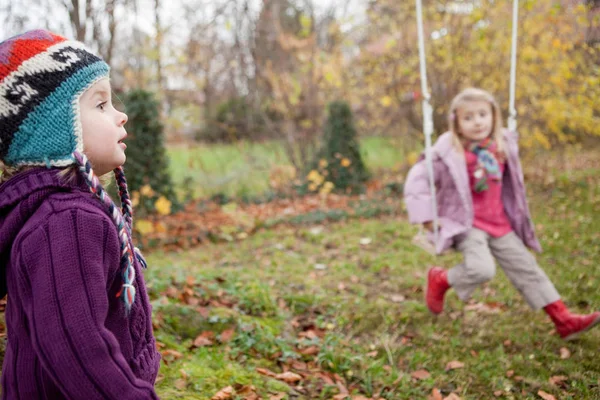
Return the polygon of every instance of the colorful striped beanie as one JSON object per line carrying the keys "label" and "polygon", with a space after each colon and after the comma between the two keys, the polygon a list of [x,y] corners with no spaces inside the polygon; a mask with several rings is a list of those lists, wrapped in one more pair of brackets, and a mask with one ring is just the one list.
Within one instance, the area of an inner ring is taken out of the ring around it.
{"label": "colorful striped beanie", "polygon": [[79,108],[79,98],[89,88],[100,80],[109,76],[109,66],[100,58],[92,53],[81,42],[73,41],[44,30],[33,30],[0,42],[0,160],[8,167],[36,166],[57,167],[76,166],[93,193],[106,205],[119,233],[121,249],[121,265],[124,285],[118,295],[122,297],[128,312],[135,299],[135,271],[133,267],[133,257],[137,257],[145,268],[145,263],[139,251],[130,244],[132,225],[132,206],[123,169],[119,167],[114,172],[118,185],[122,208],[118,208],[105,191],[84,154],[81,122]]}

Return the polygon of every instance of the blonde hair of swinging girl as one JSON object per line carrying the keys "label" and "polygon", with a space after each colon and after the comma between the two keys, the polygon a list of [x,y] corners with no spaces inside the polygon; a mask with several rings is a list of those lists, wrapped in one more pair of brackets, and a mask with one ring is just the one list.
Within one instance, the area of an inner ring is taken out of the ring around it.
{"label": "blonde hair of swinging girl", "polygon": [[468,102],[485,102],[490,105],[493,119],[493,125],[491,133],[492,140],[496,143],[498,154],[504,158],[506,145],[503,137],[502,116],[501,110],[498,103],[490,93],[482,89],[476,88],[466,88],[453,98],[448,113],[448,121],[449,129],[453,134],[453,139],[455,147],[459,152],[464,153],[464,139],[460,133],[460,128],[457,116],[457,111],[463,105]]}

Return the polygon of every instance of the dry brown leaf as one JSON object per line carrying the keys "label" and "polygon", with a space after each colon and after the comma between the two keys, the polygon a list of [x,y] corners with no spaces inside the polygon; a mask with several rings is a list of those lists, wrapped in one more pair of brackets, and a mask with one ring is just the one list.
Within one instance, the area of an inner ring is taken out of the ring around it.
{"label": "dry brown leaf", "polygon": [[376,350],[371,352],[370,352],[366,354],[367,356],[372,357],[376,357],[378,353],[378,351]]}
{"label": "dry brown leaf", "polygon": [[428,378],[432,375],[429,372],[423,369],[415,371],[410,375],[415,379],[420,380],[423,380]]}
{"label": "dry brown leaf", "polygon": [[541,390],[539,390],[537,394],[543,399],[546,400],[556,400],[555,396],[552,395]]}
{"label": "dry brown leaf", "polygon": [[278,392],[280,393],[274,394],[269,396],[269,400],[282,400],[286,395],[286,393],[282,392]]}
{"label": "dry brown leaf", "polygon": [[506,377],[511,378],[514,374],[514,370],[508,370],[506,373]]}
{"label": "dry brown leaf", "polygon": [[257,400],[260,398],[256,392],[256,388],[252,385],[245,385],[240,387],[236,386],[236,390],[235,391],[237,396],[241,396],[244,400]]}
{"label": "dry brown leaf", "polygon": [[193,347],[200,347],[209,346],[213,345],[213,342],[209,339],[201,335],[200,335],[194,340],[193,345]]}
{"label": "dry brown leaf", "polygon": [[395,294],[390,297],[390,300],[395,303],[400,303],[405,301],[406,300],[405,296],[404,296],[400,294]]}
{"label": "dry brown leaf", "polygon": [[504,393],[503,391],[499,390],[495,391],[493,392],[495,393],[493,393],[495,397],[499,397],[503,395]]}
{"label": "dry brown leaf", "polygon": [[562,359],[566,359],[570,358],[571,354],[571,352],[566,347],[562,347],[561,349],[560,347],[560,358]]}
{"label": "dry brown leaf", "polygon": [[319,375],[319,377],[328,385],[334,386],[335,384],[335,383],[331,377],[322,372],[321,372],[317,374]]}
{"label": "dry brown leaf", "polygon": [[228,386],[217,392],[212,398],[211,396],[211,400],[227,400],[232,398],[234,394],[234,390],[232,386]]}
{"label": "dry brown leaf", "polygon": [[233,337],[235,333],[235,329],[231,328],[224,331],[220,334],[220,342],[223,343],[229,342]]}
{"label": "dry brown leaf", "polygon": [[565,386],[565,384],[568,379],[568,377],[566,376],[560,375],[558,376],[551,376],[553,377],[549,378],[549,382],[553,385],[563,387],[561,386]]}
{"label": "dry brown leaf", "polygon": [[165,292],[168,297],[173,298],[177,298],[179,295],[179,291],[177,288],[173,286],[169,286]]}
{"label": "dry brown leaf", "polygon": [[162,353],[163,358],[171,357],[174,359],[178,359],[183,357],[183,354],[175,350],[171,349],[167,349],[167,350],[162,351],[161,355]]}
{"label": "dry brown leaf", "polygon": [[312,346],[299,350],[299,353],[305,355],[315,355],[319,353],[320,349],[316,346]]}
{"label": "dry brown leaf", "polygon": [[263,368],[256,368],[256,371],[260,374],[271,377],[276,377],[277,375],[277,374],[267,369]]}
{"label": "dry brown leaf", "polygon": [[301,361],[295,360],[291,360],[291,364],[290,365],[292,369],[303,371],[308,369],[308,367],[307,363]]}
{"label": "dry brown leaf", "polygon": [[301,376],[295,373],[291,372],[288,372],[290,371],[279,374],[278,373],[275,377],[276,379],[281,380],[287,383],[292,384],[297,382],[301,380],[302,378]]}
{"label": "dry brown leaf", "polygon": [[207,318],[210,316],[210,312],[208,308],[204,307],[197,307],[196,310],[203,318]]}
{"label": "dry brown leaf", "polygon": [[369,398],[362,395],[356,395],[351,397],[352,400],[370,400],[373,398]]}
{"label": "dry brown leaf", "polygon": [[343,394],[348,395],[349,393],[349,392],[345,385],[341,381],[337,380],[336,383],[337,386],[340,392],[340,394]]}
{"label": "dry brown leaf", "polygon": [[333,396],[333,400],[345,400],[350,396],[346,393],[342,393]]}
{"label": "dry brown leaf", "polygon": [[452,361],[451,361],[446,364],[445,371],[448,371],[456,369],[464,368],[464,363],[456,360]]}
{"label": "dry brown leaf", "polygon": [[428,398],[428,400],[443,400],[443,397],[439,389],[435,388],[432,391],[431,395]]}
{"label": "dry brown leaf", "polygon": [[454,393],[450,393],[449,395],[443,398],[443,400],[461,400],[461,399],[458,395]]}
{"label": "dry brown leaf", "polygon": [[184,379],[177,379],[174,383],[175,388],[176,388],[179,390],[185,390],[187,383],[188,382]]}
{"label": "dry brown leaf", "polygon": [[299,335],[299,337],[304,338],[306,338],[310,340],[314,339],[318,337],[317,333],[313,330],[312,329],[304,332],[300,332]]}

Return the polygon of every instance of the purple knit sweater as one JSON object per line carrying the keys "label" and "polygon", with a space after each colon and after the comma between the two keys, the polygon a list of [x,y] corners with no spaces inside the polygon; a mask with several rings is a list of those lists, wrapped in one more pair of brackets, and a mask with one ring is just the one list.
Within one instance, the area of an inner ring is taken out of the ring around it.
{"label": "purple knit sweater", "polygon": [[117,229],[101,203],[95,199],[83,181],[78,178],[69,183],[51,170],[40,168],[19,175],[0,186],[0,268],[5,269],[8,293],[6,319],[8,341],[2,371],[2,399],[157,399],[153,386],[159,367],[160,359],[152,332],[151,309],[139,262],[135,262],[137,295],[129,316],[125,315],[122,299],[115,297],[122,284],[120,269]]}

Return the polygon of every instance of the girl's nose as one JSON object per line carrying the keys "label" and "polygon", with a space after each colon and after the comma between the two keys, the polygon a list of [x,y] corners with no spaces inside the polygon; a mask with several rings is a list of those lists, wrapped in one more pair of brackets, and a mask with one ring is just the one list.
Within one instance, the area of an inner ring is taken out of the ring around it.
{"label": "girl's nose", "polygon": [[128,119],[128,118],[127,114],[123,113],[119,113],[122,115],[120,115],[119,126],[123,126],[127,123]]}

